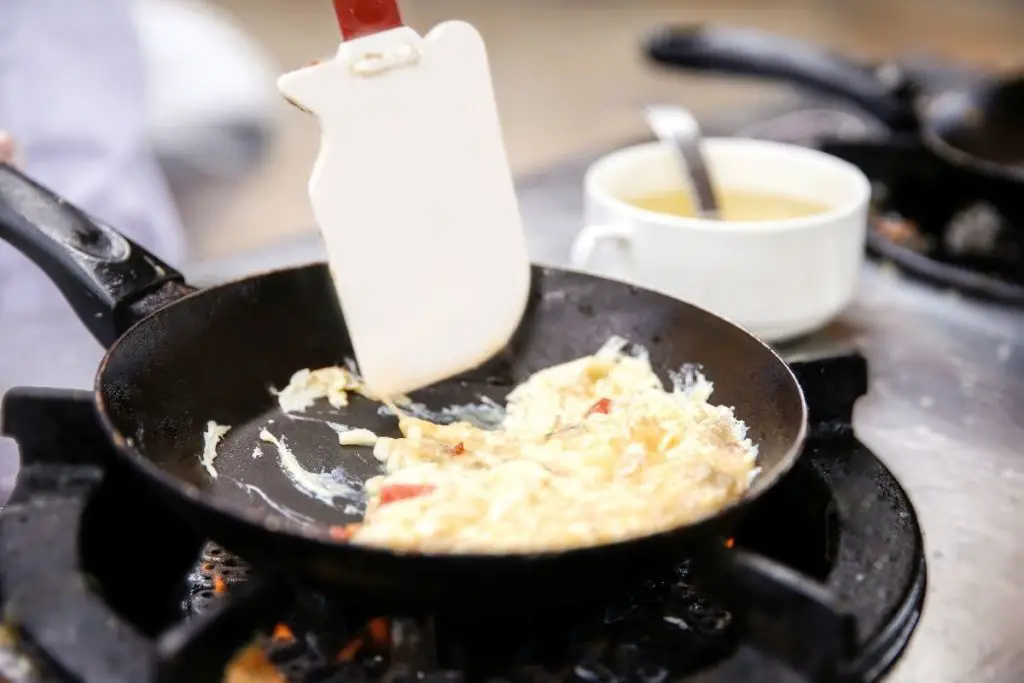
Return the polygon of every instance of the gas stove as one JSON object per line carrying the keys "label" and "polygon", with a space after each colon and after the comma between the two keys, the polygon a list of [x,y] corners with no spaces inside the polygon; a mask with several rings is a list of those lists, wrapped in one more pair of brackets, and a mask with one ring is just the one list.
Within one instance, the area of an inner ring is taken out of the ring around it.
{"label": "gas stove", "polygon": [[[872,389],[858,402],[853,423],[855,434],[891,470],[912,499],[923,531],[929,572],[928,599],[912,641],[884,679],[889,683],[915,683],[926,680],[996,682],[1024,679],[1024,645],[1017,634],[1024,630],[1024,587],[1018,578],[1024,562],[1024,462],[1019,453],[1024,437],[1024,314],[1005,299],[983,296],[941,278],[922,279],[910,269],[883,258],[865,265],[856,302],[826,329],[779,350],[789,358],[835,354],[855,346],[867,357]],[[567,265],[571,242],[582,224],[582,177],[589,164],[610,150],[599,150],[521,179],[518,190],[533,260],[548,265]],[[705,122],[704,129],[710,135],[745,134],[811,144],[824,139],[869,139],[880,131],[853,111],[822,101],[799,101],[775,111],[733,112],[731,119]],[[213,283],[251,272],[323,259],[323,249],[315,236],[237,259],[196,266],[189,274],[195,281]],[[933,82],[939,85],[955,83],[962,75],[938,69]]]}
{"label": "gas stove", "polygon": [[[731,541],[735,551],[770,558],[794,573],[782,582],[768,570],[757,579],[766,586],[739,597],[707,589],[688,562],[640,586],[614,591],[608,602],[518,615],[458,616],[380,613],[351,596],[327,596],[251,571],[243,558],[201,538],[143,490],[109,447],[85,391],[15,389],[4,398],[2,428],[20,444],[23,471],[11,500],[0,515],[0,589],[7,623],[0,640],[0,677],[12,682],[73,681],[77,683],[240,681],[274,682],[393,681],[773,681],[802,672],[809,681],[875,681],[884,674],[904,649],[918,621],[925,595],[926,573],[921,533],[912,504],[892,473],[853,435],[853,405],[867,389],[867,365],[862,355],[852,352],[793,362],[811,410],[811,435],[797,468],[752,511]],[[800,596],[787,592],[788,580],[805,585]]]}
{"label": "gas stove", "polygon": [[[6,581],[39,581],[20,593],[0,585],[7,627],[0,631],[0,679],[29,680],[151,680],[155,660],[165,661],[162,680],[219,680],[225,642],[245,646],[254,666],[271,658],[297,680],[400,680],[428,670],[434,679],[552,680],[794,681],[794,677],[757,654],[759,647],[787,661],[819,655],[826,639],[790,628],[767,629],[779,637],[766,639],[755,601],[738,607],[698,587],[684,568],[601,608],[534,619],[527,625],[508,618],[468,624],[359,611],[316,595],[275,594],[237,558],[182,529],[133,486],[118,486],[117,468],[107,471],[105,444],[96,432],[84,393],[32,394],[15,394],[4,417],[39,426],[23,436],[23,456],[47,465],[21,475],[43,492],[4,511],[0,538],[19,538],[26,546],[0,541],[0,571]],[[864,678],[906,683],[935,680],[991,683],[1024,679],[1024,587],[1019,578],[1024,561],[1024,463],[1019,449],[1024,438],[1024,318],[1015,299],[986,292],[994,271],[952,263],[976,278],[966,284],[950,277],[949,260],[898,238],[914,232],[888,225],[880,236],[918,259],[900,258],[874,238],[856,302],[829,328],[779,350],[792,362],[808,361],[802,381],[819,374],[824,384],[808,387],[811,396],[826,395],[843,419],[822,419],[799,470],[780,492],[788,499],[753,518],[735,544],[776,558],[825,588],[824,600],[850,612],[857,626],[847,667]],[[29,313],[15,338],[0,337],[0,381],[87,388],[101,354],[76,321]],[[582,172],[604,149],[519,180],[519,196],[534,261],[564,266],[582,214]],[[734,112],[733,119],[704,123],[707,134],[742,134],[807,143],[878,138],[879,130],[856,113],[827,102],[799,102],[778,111]],[[323,248],[315,235],[287,244],[185,269],[192,283],[211,284],[258,271],[323,260]],[[19,531],[18,510],[58,509],[33,535]],[[916,210],[931,200],[909,190],[901,195]],[[850,405],[864,390],[864,357],[871,385],[849,420]],[[840,521],[850,510],[868,515],[865,524]],[[935,83],[950,84],[962,76],[939,70]],[[203,624],[226,624],[198,639]],[[927,601],[920,607],[927,563]],[[843,553],[859,542],[862,555]],[[820,424],[839,427],[830,437]],[[141,519],[151,532],[139,536]]]}
{"label": "gas stove", "polygon": [[[727,133],[816,147],[847,160],[861,168],[873,182],[873,214],[866,241],[869,255],[912,276],[975,297],[1019,306],[1024,304],[1024,204],[995,206],[988,199],[985,183],[967,176],[926,149],[914,135],[893,135],[853,107],[827,102],[819,102],[765,115],[752,122],[736,123]],[[924,66],[908,64],[905,69],[925,93],[972,82],[979,75],[961,68],[943,67],[925,62]]]}

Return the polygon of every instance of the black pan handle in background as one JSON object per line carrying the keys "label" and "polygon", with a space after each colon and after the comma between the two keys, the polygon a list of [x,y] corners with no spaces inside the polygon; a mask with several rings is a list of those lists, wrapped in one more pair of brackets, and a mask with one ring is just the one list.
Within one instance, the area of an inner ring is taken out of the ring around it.
{"label": "black pan handle in background", "polygon": [[[41,268],[57,286],[88,329],[104,346],[109,346],[140,315],[132,308],[143,299],[169,285],[183,282],[183,276],[165,263],[109,227],[104,225],[7,164],[0,164],[0,237],[19,250]],[[186,290],[181,284],[175,298]]]}
{"label": "black pan handle in background", "polygon": [[910,85],[899,69],[860,64],[816,46],[795,39],[746,28],[717,25],[684,26],[658,29],[646,42],[646,54],[653,62],[665,66],[744,76],[765,77],[783,81],[827,95],[835,96],[858,105],[895,131],[914,131],[918,125]]}

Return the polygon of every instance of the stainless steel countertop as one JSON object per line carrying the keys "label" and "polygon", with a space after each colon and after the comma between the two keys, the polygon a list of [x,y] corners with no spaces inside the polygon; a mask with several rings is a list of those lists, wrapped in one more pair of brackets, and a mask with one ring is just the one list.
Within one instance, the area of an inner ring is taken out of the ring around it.
{"label": "stainless steel countertop", "polygon": [[[1017,424],[1024,411],[1024,312],[976,303],[908,280],[887,268],[867,266],[856,303],[834,325],[786,352],[812,351],[855,342],[869,358],[872,380],[870,392],[858,405],[855,427],[861,439],[892,469],[909,492],[924,529],[930,580],[923,617],[909,648],[888,679],[900,683],[932,681],[985,683],[1024,681],[1024,586],[1017,582],[1024,559],[1024,426]],[[28,316],[18,327],[17,340],[0,338],[0,390],[16,384],[88,387],[101,352],[75,320],[50,313]],[[522,180],[519,193],[534,260],[551,265],[564,264],[581,212],[581,179],[587,158]],[[324,254],[316,236],[296,242],[185,269],[195,284],[211,283],[267,269],[321,260]],[[0,443],[0,492],[9,486],[15,458],[10,444]]]}

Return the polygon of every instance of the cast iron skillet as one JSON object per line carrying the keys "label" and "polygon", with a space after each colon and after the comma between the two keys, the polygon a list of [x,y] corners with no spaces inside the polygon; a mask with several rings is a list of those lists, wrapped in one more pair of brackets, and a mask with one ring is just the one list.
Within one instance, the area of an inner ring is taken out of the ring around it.
{"label": "cast iron skillet", "polygon": [[[330,539],[329,526],[360,520],[358,494],[329,504],[305,496],[282,471],[275,448],[256,437],[263,427],[285,440],[308,472],[337,470],[341,478],[356,484],[381,471],[367,449],[341,449],[329,424],[283,416],[268,388],[285,385],[293,371],[340,363],[352,354],[343,319],[334,308],[326,266],[314,265],[267,273],[198,292],[183,283],[181,275],[110,228],[95,221],[7,165],[0,165],[0,235],[46,271],[96,338],[109,349],[95,380],[95,404],[110,438],[131,470],[195,523],[204,534],[259,566],[282,571],[322,586],[374,600],[475,609],[507,605],[524,606],[595,597],[623,581],[649,576],[708,545],[718,546],[744,510],[791,468],[800,451],[806,428],[806,406],[795,376],[773,351],[740,328],[691,305],[627,285],[572,272],[535,267],[529,310],[511,345],[483,367],[412,396],[432,407],[476,401],[481,394],[501,401],[509,388],[536,370],[592,352],[613,334],[648,347],[654,365],[663,377],[686,363],[699,363],[715,385],[714,400],[733,406],[759,447],[762,472],[745,499],[706,521],[646,537],[596,548],[531,555],[422,555],[364,548]],[[380,416],[377,405],[356,398],[348,409],[329,414],[331,420],[395,436],[394,419]],[[201,466],[202,433],[208,420],[233,427],[220,445],[215,480]]]}
{"label": "cast iron skillet", "polygon": [[781,80],[856,104],[888,126],[894,132],[917,136],[927,149],[976,184],[978,193],[1002,208],[1014,208],[1024,187],[1024,76],[978,81],[973,86],[925,94],[896,64],[865,65],[795,39],[738,27],[712,25],[668,28],[657,31],[646,45],[647,54],[654,62],[665,66]]}

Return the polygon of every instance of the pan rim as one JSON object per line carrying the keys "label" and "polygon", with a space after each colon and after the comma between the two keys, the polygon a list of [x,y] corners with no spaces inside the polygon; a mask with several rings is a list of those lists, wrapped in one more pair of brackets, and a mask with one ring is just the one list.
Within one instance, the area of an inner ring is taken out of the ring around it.
{"label": "pan rim", "polygon": [[492,561],[538,562],[588,554],[639,543],[663,541],[685,529],[696,531],[720,519],[727,519],[751,505],[772,488],[795,466],[804,448],[808,434],[808,409],[804,392],[791,368],[773,348],[741,326],[704,308],[652,289],[570,268],[531,263],[531,273],[562,272],[613,282],[671,300],[674,305],[683,305],[733,327],[761,346],[782,366],[797,392],[801,417],[798,433],[769,478],[757,477],[744,495],[713,513],[690,522],[653,533],[618,540],[614,542],[561,549],[518,553],[445,553],[390,549],[386,547],[354,544],[330,538],[330,525],[303,525],[291,522],[274,529],[266,522],[271,516],[227,503],[209,491],[173,475],[147,458],[131,437],[124,435],[113,422],[104,394],[103,382],[109,362],[121,346],[141,327],[165,312],[204,294],[235,287],[264,278],[318,268],[327,268],[326,262],[315,261],[255,273],[205,288],[198,288],[150,313],[134,323],[111,344],[100,363],[94,378],[93,397],[100,423],[120,456],[167,495],[187,499],[184,504],[199,506],[205,513],[228,518],[258,533],[287,535],[294,541],[311,545],[316,549],[340,553],[355,553],[382,561],[397,561],[413,559],[423,562],[463,561],[476,563]]}
{"label": "pan rim", "polygon": [[1003,75],[991,80],[986,79],[969,86],[942,90],[932,95],[923,95],[913,103],[921,121],[920,134],[926,146],[943,159],[956,167],[972,172],[990,176],[1003,181],[1019,183],[1024,181],[1024,173],[1005,163],[994,161],[967,151],[951,143],[939,131],[934,110],[946,100],[964,97],[974,102],[978,100],[981,94],[994,91],[1007,86],[1024,83],[1024,72]]}

